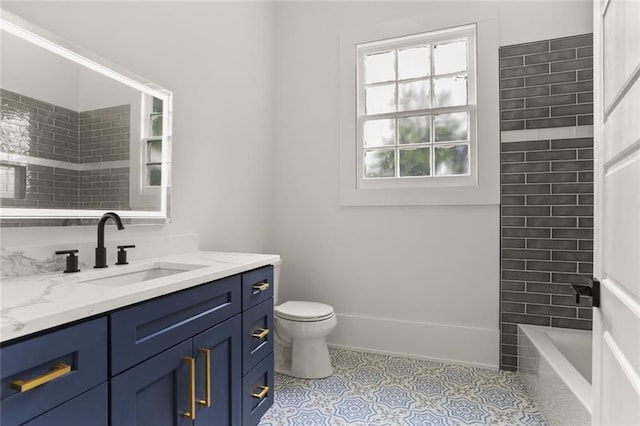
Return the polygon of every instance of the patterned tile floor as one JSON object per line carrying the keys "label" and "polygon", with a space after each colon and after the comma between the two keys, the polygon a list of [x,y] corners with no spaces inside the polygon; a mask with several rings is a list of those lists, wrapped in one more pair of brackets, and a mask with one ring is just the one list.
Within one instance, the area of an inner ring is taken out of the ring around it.
{"label": "patterned tile floor", "polygon": [[516,373],[453,365],[444,363],[335,349],[330,349],[335,375],[321,380],[304,380],[276,374],[275,383],[275,403],[262,419],[261,426],[308,425],[383,425],[387,426],[414,425],[454,426],[463,425],[543,425],[547,424]]}

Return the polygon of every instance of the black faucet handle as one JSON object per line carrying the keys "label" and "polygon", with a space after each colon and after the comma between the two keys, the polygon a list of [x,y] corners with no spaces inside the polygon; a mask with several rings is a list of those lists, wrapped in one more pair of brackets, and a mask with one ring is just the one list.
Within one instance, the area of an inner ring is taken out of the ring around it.
{"label": "black faucet handle", "polygon": [[80,251],[77,249],[70,250],[62,250],[54,252],[58,255],[63,254],[68,255],[66,259],[66,269],[62,272],[67,273],[79,272],[80,270],[78,267],[78,257],[75,255]]}
{"label": "black faucet handle", "polygon": [[118,245],[117,248],[119,249],[117,254],[118,260],[115,265],[124,265],[128,264],[127,258],[127,254],[126,249],[131,248],[135,248],[135,245]]}

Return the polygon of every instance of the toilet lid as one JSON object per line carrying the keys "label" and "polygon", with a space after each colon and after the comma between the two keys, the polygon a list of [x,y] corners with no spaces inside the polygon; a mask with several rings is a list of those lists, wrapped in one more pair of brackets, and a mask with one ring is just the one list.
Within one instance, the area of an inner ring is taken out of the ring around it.
{"label": "toilet lid", "polygon": [[331,318],[334,314],[333,308],[329,305],[320,303],[299,301],[289,301],[275,307],[275,314],[278,318],[295,321],[319,321]]}

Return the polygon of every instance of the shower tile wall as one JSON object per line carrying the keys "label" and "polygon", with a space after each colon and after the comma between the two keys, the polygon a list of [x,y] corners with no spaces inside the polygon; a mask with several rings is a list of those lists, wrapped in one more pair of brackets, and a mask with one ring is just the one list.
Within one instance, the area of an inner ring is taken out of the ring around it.
{"label": "shower tile wall", "polygon": [[[129,160],[130,148],[130,104],[80,112],[79,119],[80,142],[79,147],[79,163],[92,163],[125,160]],[[105,168],[79,171],[79,209],[129,209],[129,167]]]}
{"label": "shower tile wall", "polygon": [[[0,89],[0,113],[2,119],[0,123],[0,152],[16,154],[44,161],[55,160],[50,165],[36,164],[32,161],[20,162],[3,162],[2,167],[3,176],[10,174],[25,180],[17,183],[21,190],[14,191],[17,197],[10,197],[10,188],[3,189],[2,205],[6,207],[49,208],[107,208],[124,209],[129,208],[129,172],[127,167],[110,168],[90,167],[104,161],[129,160],[129,127],[130,105],[125,105],[93,111],[78,112],[6,90]],[[2,226],[20,226],[20,221],[3,221]],[[89,116],[93,121],[87,124],[80,120]],[[92,163],[87,170],[78,163]],[[99,150],[97,144],[103,145]]]}
{"label": "shower tile wall", "polygon": [[[584,298],[576,305],[570,283],[589,284],[592,273],[593,241],[593,137],[570,138],[553,136],[557,132],[572,128],[591,135],[589,126],[593,123],[592,64],[592,34],[542,41],[500,48],[501,126],[502,131],[501,156],[501,368],[513,371],[517,366],[517,323],[583,329],[591,329],[591,300]],[[532,129],[540,129],[535,136],[528,138]]]}

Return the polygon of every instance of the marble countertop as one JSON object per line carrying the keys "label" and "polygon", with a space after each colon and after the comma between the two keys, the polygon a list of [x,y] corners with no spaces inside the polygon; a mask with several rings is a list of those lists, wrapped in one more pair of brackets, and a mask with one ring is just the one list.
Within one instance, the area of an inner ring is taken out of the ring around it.
{"label": "marble countertop", "polygon": [[[0,343],[19,337],[116,309],[132,304],[274,263],[280,259],[278,255],[197,251],[193,252],[134,261],[122,266],[113,265],[101,270],[88,269],[77,273],[65,274],[61,272],[3,280],[0,286]],[[198,265],[197,269],[190,270],[176,274],[125,285],[105,285],[93,280],[108,276],[137,271],[149,265],[162,263],[169,267],[173,264],[185,265]]]}

